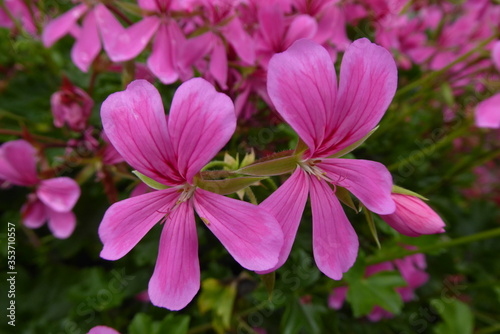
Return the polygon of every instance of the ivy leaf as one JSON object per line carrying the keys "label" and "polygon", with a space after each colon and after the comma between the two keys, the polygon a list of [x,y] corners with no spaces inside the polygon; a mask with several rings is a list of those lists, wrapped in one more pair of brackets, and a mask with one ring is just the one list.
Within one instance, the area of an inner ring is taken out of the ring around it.
{"label": "ivy leaf", "polygon": [[180,334],[185,334],[188,332],[190,320],[190,317],[186,315],[177,315],[171,313],[161,321],[159,328],[159,333]]}
{"label": "ivy leaf", "polygon": [[281,323],[282,334],[294,334],[304,332],[313,334],[317,333],[322,334],[321,314],[326,312],[326,308],[324,306],[316,304],[308,304],[302,303],[298,300],[287,303],[287,305]]}

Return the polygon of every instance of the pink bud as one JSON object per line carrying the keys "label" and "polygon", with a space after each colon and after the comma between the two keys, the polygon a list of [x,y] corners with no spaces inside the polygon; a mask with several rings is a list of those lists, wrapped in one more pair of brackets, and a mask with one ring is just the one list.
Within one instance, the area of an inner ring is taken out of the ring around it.
{"label": "pink bud", "polygon": [[66,79],[64,79],[63,85],[60,91],[54,93],[51,98],[51,106],[54,117],[54,125],[57,127],[63,127],[65,123],[71,130],[80,132],[84,130],[87,124],[87,121],[90,116],[92,108],[94,103],[90,96],[83,90],[75,86]]}

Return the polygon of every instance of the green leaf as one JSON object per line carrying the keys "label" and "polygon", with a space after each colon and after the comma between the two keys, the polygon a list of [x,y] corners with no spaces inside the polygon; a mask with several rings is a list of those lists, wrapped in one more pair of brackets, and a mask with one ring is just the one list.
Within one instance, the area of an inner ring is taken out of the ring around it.
{"label": "green leaf", "polygon": [[148,177],[141,173],[136,170],[135,170],[131,172],[136,175],[140,180],[150,187],[154,189],[159,190],[167,189],[169,187],[167,186],[162,184]]}
{"label": "green leaf", "polygon": [[190,317],[186,315],[177,315],[171,313],[161,321],[159,328],[159,333],[178,334],[185,334],[188,332],[190,320]]}
{"label": "green leaf", "polygon": [[196,186],[208,191],[219,194],[224,195],[231,194],[255,184],[263,179],[262,177],[239,177],[235,178],[232,178],[220,180],[196,180]]}
{"label": "green leaf", "polygon": [[380,126],[378,126],[373,129],[365,136],[363,138],[352,144],[340,151],[328,157],[329,158],[336,158],[341,157],[349,153],[354,150],[365,142],[379,127]]}
{"label": "green leaf", "polygon": [[359,212],[358,208],[357,208],[352,199],[348,190],[342,187],[339,186],[335,186],[336,190],[335,194],[340,201],[352,209],[357,213]]}
{"label": "green leaf", "polygon": [[468,305],[456,299],[435,299],[430,303],[433,307],[439,313],[443,320],[443,322],[434,326],[434,332],[437,334],[446,334],[450,333],[457,334],[472,334],[474,327],[474,317],[472,312]]}
{"label": "green leaf", "polygon": [[273,299],[272,298],[272,295],[275,284],[276,272],[274,271],[266,274],[260,275],[259,275],[265,286],[268,293],[269,300]]}
{"label": "green leaf", "polygon": [[291,172],[296,168],[297,164],[298,157],[294,155],[285,157],[262,162],[253,164],[239,169],[237,172],[241,174],[251,175],[256,176],[266,176],[279,175]]}
{"label": "green leaf", "polygon": [[425,201],[427,201],[429,200],[425,197],[417,193],[407,189],[401,187],[393,184],[392,193],[401,194],[405,195],[414,196],[421,199]]}
{"label": "green leaf", "polygon": [[151,317],[143,313],[137,313],[134,317],[130,324],[128,328],[128,333],[130,334],[134,334],[153,333],[153,323]]}
{"label": "green leaf", "polygon": [[357,278],[346,275],[345,278],[349,285],[347,296],[347,301],[351,304],[355,318],[369,314],[372,311],[373,307],[377,305],[390,312],[396,314],[400,312],[403,305],[401,297],[394,288],[407,285],[404,279],[396,272],[383,271],[366,278]]}
{"label": "green leaf", "polygon": [[315,304],[305,304],[296,299],[292,301],[288,302],[281,322],[281,333],[286,334],[308,333],[315,334],[319,334],[323,333],[321,323],[321,314],[326,312],[326,308],[324,306]]}
{"label": "green leaf", "polygon": [[299,155],[304,152],[304,151],[308,149],[307,145],[299,138],[297,144],[296,148],[295,149],[295,155]]}
{"label": "green leaf", "polygon": [[198,305],[201,313],[204,313],[212,309],[213,314],[212,319],[213,328],[219,333],[224,333],[226,329],[230,328],[231,317],[233,312],[233,307],[236,296],[236,288],[235,284],[223,285],[217,280],[212,278],[209,278],[202,281],[202,287],[200,295],[198,299]]}
{"label": "green leaf", "polygon": [[378,237],[376,225],[375,225],[373,217],[372,212],[364,208],[365,209],[364,211],[367,222],[371,233],[377,245],[378,249],[381,249],[381,245]]}

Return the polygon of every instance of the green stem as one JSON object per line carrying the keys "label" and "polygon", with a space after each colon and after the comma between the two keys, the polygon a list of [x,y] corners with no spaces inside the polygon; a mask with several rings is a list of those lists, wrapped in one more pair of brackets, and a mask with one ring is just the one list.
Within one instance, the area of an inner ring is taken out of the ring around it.
{"label": "green stem", "polygon": [[372,256],[366,259],[366,264],[369,265],[389,261],[405,257],[411,255],[419,253],[428,253],[436,251],[442,249],[448,248],[492,238],[500,237],[500,227],[470,235],[466,236],[435,244],[421,247],[415,250],[411,250],[401,249],[397,254],[393,254],[382,256]]}
{"label": "green stem", "polygon": [[203,167],[201,171],[205,171],[211,168],[216,167],[224,167],[231,168],[232,166],[223,161],[212,161]]}

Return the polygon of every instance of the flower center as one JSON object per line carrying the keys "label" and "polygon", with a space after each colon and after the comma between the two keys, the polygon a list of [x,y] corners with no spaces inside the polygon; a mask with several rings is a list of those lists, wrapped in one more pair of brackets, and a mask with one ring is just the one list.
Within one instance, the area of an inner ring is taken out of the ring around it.
{"label": "flower center", "polygon": [[331,183],[332,181],[326,174],[326,173],[316,165],[322,161],[319,159],[306,159],[308,160],[303,160],[298,162],[298,165],[306,172],[310,175],[315,176],[320,180],[322,179],[326,181]]}

